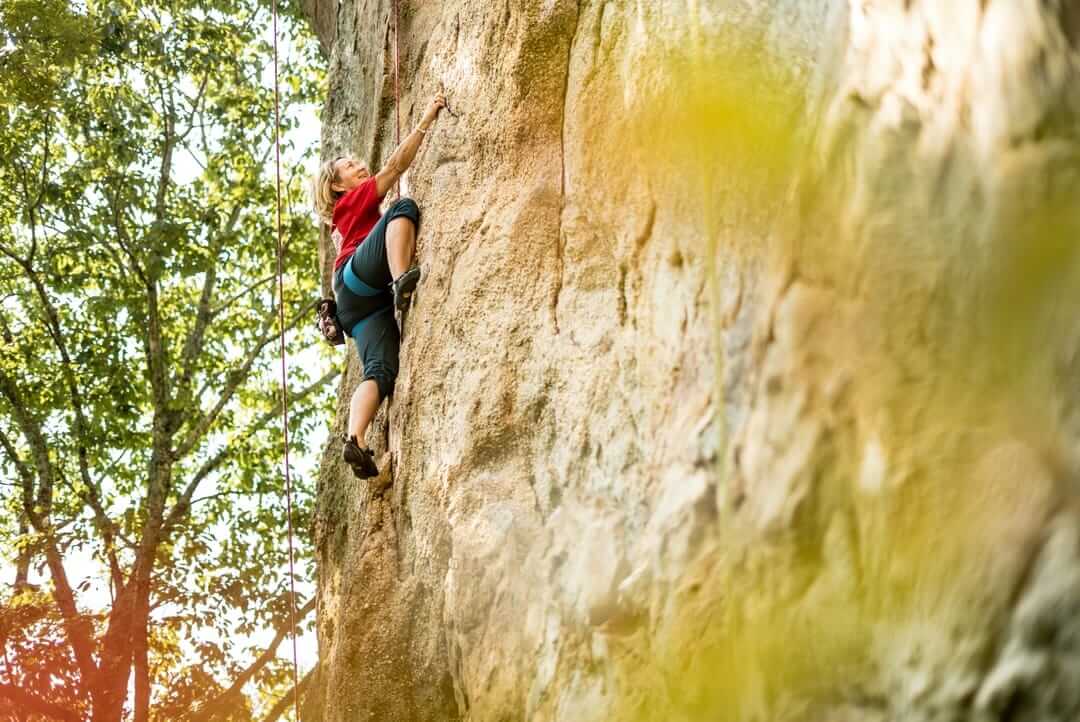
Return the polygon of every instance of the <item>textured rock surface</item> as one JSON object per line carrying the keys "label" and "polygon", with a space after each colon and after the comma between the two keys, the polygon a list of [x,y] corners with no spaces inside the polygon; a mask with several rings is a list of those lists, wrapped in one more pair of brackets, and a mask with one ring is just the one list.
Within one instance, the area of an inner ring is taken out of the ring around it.
{"label": "textured rock surface", "polygon": [[[1080,517],[1077,501],[1079,326],[1074,320],[1077,256],[1060,238],[1061,206],[1075,213],[1080,152],[1077,5],[1049,0],[798,1],[614,0],[402,0],[403,126],[409,129],[432,93],[445,85],[458,118],[443,116],[407,179],[424,212],[419,253],[425,276],[407,323],[399,390],[371,436],[391,469],[376,485],[357,485],[328,447],[321,474],[317,518],[320,668],[309,720],[447,720],[765,719],[772,720],[1073,720],[1080,716]],[[378,165],[393,145],[389,0],[312,4],[331,65],[323,155],[352,151]],[[694,92],[699,81],[744,90],[695,124],[671,94]],[[777,116],[794,120],[795,137],[768,137]],[[360,376],[352,350],[343,400]],[[733,127],[765,134],[741,146]]]}

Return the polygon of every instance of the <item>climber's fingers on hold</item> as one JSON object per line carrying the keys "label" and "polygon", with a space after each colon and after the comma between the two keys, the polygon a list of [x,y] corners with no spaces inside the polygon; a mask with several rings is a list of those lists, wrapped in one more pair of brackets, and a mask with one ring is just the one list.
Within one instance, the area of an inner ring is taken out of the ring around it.
{"label": "climber's fingers on hold", "polygon": [[433,117],[438,116],[442,110],[446,110],[452,118],[457,116],[450,107],[445,88],[440,88],[440,90],[433,98],[428,112]]}

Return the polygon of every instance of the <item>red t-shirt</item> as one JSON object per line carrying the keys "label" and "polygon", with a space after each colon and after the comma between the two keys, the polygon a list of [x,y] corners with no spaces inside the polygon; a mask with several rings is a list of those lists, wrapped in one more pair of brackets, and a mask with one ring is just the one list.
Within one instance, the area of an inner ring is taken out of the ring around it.
{"label": "red t-shirt", "polygon": [[341,233],[341,243],[339,253],[334,264],[335,272],[352,255],[381,217],[379,206],[382,199],[378,194],[375,175],[366,180],[340,197],[334,207],[332,221],[332,230]]}

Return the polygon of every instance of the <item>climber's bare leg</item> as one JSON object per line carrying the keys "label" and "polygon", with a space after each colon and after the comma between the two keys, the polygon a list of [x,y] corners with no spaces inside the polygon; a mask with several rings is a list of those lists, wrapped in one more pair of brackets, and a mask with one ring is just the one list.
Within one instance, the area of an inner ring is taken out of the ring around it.
{"label": "climber's bare leg", "polygon": [[359,446],[363,447],[367,446],[365,438],[368,427],[376,412],[381,401],[377,384],[373,379],[367,379],[358,385],[351,398],[348,425],[348,435],[355,437]]}
{"label": "climber's bare leg", "polygon": [[415,227],[411,219],[404,217],[398,217],[390,221],[386,232],[387,258],[392,278],[396,279],[412,265],[415,248]]}

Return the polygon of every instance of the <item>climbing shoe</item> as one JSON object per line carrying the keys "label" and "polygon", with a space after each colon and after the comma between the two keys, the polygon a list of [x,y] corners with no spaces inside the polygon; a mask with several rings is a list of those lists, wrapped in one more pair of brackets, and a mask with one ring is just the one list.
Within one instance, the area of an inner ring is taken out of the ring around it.
{"label": "climbing shoe", "polygon": [[414,267],[401,274],[396,280],[391,283],[391,287],[394,299],[395,308],[403,312],[409,305],[411,298],[420,279],[421,272],[419,267]]}
{"label": "climbing shoe", "polygon": [[374,459],[374,454],[370,449],[360,447],[354,437],[348,437],[344,439],[342,455],[343,460],[350,466],[355,476],[360,479],[364,479],[377,476],[379,472]]}

